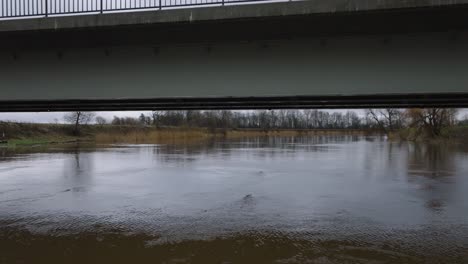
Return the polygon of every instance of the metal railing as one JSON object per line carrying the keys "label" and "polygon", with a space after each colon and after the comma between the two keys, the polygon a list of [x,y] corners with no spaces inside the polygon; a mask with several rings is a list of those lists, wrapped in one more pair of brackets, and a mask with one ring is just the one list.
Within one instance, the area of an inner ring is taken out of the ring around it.
{"label": "metal railing", "polygon": [[147,9],[159,9],[175,7],[201,6],[204,5],[221,5],[238,3],[270,1],[272,0],[0,0],[0,18],[14,18],[43,16],[44,17],[58,15],[89,13],[100,13],[116,11],[142,10]]}

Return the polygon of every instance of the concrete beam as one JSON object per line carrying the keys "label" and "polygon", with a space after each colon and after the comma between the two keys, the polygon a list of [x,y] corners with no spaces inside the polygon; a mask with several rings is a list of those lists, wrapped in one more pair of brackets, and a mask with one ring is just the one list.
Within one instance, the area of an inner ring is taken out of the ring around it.
{"label": "concrete beam", "polygon": [[264,44],[254,43],[240,43],[218,44],[211,46],[185,45],[164,45],[156,52],[150,47],[122,47],[105,50],[100,48],[71,50],[61,53],[50,51],[34,51],[19,53],[16,57],[6,53],[0,55],[0,111],[61,111],[77,109],[90,110],[197,109],[238,109],[255,108],[374,107],[393,106],[397,107],[416,106],[468,106],[468,34],[455,36],[445,33],[418,33],[393,36],[387,39],[376,36],[346,36],[330,38],[325,41],[319,39],[270,41]]}

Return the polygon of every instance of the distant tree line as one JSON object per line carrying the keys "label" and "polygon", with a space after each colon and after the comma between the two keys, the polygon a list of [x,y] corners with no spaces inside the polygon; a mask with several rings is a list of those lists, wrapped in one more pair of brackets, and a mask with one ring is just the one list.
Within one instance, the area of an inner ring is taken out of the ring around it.
{"label": "distant tree line", "polygon": [[385,132],[405,128],[414,128],[418,130],[418,134],[424,133],[429,136],[435,137],[440,136],[443,128],[458,125],[463,125],[465,121],[463,120],[457,120],[457,116],[458,110],[453,108],[429,108],[427,109],[415,108],[403,110],[397,109],[366,109],[366,116],[381,130]]}
{"label": "distant tree line", "polygon": [[339,112],[335,112],[331,113],[326,111],[312,110],[269,110],[247,111],[236,111],[222,110],[200,111],[190,110],[188,111],[154,111],[149,115],[141,114],[139,118],[125,117],[114,117],[110,124],[115,125],[140,125],[162,127],[197,127],[220,128],[243,128],[266,129],[310,129],[314,128],[325,129],[355,129],[368,128],[365,117],[360,117],[355,111]]}
{"label": "distant tree line", "polygon": [[194,110],[176,111],[153,111],[149,116],[142,113],[138,118],[130,117],[114,117],[110,122],[101,116],[97,116],[92,112],[75,112],[67,113],[64,117],[65,121],[74,125],[74,131],[78,134],[80,125],[89,123],[94,119],[95,123],[102,126],[108,124],[119,126],[143,126],[166,127],[202,127],[214,129],[340,129],[372,129],[388,132],[405,128],[415,128],[432,136],[439,136],[443,128],[456,125],[468,126],[468,115],[464,116],[461,120],[457,120],[458,109],[448,108],[431,108],[427,109],[416,108],[412,109],[367,109],[358,113],[354,111],[337,111],[333,112],[313,109],[299,110],[266,110],[244,111],[217,110],[203,111]]}
{"label": "distant tree line", "polygon": [[[184,111],[154,111],[149,115],[141,114],[139,118],[125,117],[114,117],[110,124],[115,125],[168,127],[204,127],[216,129],[244,129],[248,128],[254,129],[372,129],[387,132],[404,128],[411,127],[426,131],[433,136],[439,136],[443,127],[457,125],[468,125],[468,116],[461,120],[456,119],[458,109],[444,108],[431,108],[429,109],[367,109],[358,113],[354,111],[338,111],[332,112],[312,109],[302,110],[272,110],[238,111],[221,110],[205,111],[188,110]],[[108,123],[103,117],[96,117],[96,123],[101,124]]]}

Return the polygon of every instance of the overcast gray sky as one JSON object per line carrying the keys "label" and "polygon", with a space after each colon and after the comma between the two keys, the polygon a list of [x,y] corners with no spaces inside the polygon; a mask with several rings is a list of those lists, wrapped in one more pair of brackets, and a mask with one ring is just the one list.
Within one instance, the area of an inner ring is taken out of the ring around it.
{"label": "overcast gray sky", "polygon": [[[64,112],[42,112],[40,113],[0,113],[0,121],[11,121],[22,122],[45,123],[55,123],[57,122],[62,123],[64,122],[63,118],[65,114]],[[146,115],[150,115],[152,111],[115,111],[111,112],[96,112],[97,115],[105,118],[110,121],[114,116],[125,117],[138,117],[142,112]],[[461,118],[468,115],[468,109],[460,109],[459,114],[459,118]],[[363,114],[365,110],[358,109],[354,109],[351,111],[355,111],[359,114]],[[348,110],[341,110],[336,109],[327,111],[331,112],[345,112]]]}
{"label": "overcast gray sky", "polygon": [[[23,122],[46,123],[55,123],[57,119],[58,123],[64,123],[63,118],[65,114],[64,112],[42,112],[40,113],[0,113],[0,121],[14,121]],[[124,117],[122,116],[138,117],[142,112],[146,115],[150,114],[150,111],[137,111],[139,112],[131,111],[116,111],[114,112],[96,112],[96,114],[110,120],[115,116]]]}
{"label": "overcast gray sky", "polygon": [[[63,112],[41,112],[39,113],[0,113],[0,121],[28,122],[35,123],[64,123],[63,117],[67,113]],[[96,112],[96,116],[101,116],[105,118],[110,121],[114,116],[123,117],[138,117],[142,112],[146,115],[150,115],[152,111],[113,111],[111,112]],[[348,110],[342,110],[337,109],[333,110],[329,110],[329,112],[345,112]],[[352,110],[360,113],[364,113],[363,110]]]}

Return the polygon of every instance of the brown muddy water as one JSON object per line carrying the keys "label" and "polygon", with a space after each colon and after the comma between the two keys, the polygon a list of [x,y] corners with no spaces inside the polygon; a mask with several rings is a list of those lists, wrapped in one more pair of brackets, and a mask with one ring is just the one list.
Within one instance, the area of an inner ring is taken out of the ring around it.
{"label": "brown muddy water", "polygon": [[152,145],[52,146],[48,148],[22,150],[0,149],[0,263],[385,263],[468,263],[468,151],[459,146],[390,142],[381,137],[331,136],[249,138],[230,140],[219,139],[194,145]]}

